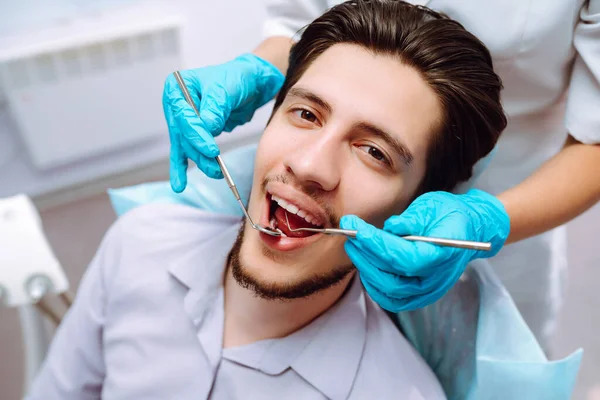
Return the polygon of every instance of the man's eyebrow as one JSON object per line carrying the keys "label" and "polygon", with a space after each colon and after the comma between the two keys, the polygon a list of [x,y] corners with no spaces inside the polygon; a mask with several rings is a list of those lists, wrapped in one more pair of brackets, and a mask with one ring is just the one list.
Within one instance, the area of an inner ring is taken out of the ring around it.
{"label": "man's eyebrow", "polygon": [[360,122],[355,125],[354,128],[359,130],[366,131],[375,136],[379,137],[384,140],[403,161],[406,166],[410,167],[412,163],[414,158],[408,147],[404,145],[401,141],[385,131],[369,123],[365,122]]}
{"label": "man's eyebrow", "polygon": [[296,87],[289,90],[288,95],[301,98],[309,101],[316,104],[325,110],[329,114],[331,114],[333,109],[332,109],[331,105],[316,94],[308,90]]}

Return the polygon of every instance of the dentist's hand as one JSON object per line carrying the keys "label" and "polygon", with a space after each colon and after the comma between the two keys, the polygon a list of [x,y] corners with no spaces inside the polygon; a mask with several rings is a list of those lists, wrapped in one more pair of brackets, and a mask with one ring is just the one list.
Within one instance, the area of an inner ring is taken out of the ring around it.
{"label": "dentist's hand", "polygon": [[245,54],[224,64],[183,71],[181,75],[199,111],[200,119],[186,101],[174,76],[170,74],[165,83],[163,94],[163,108],[168,127],[171,144],[170,161],[170,180],[172,189],[176,192],[182,192],[187,184],[187,172],[188,158],[192,159],[205,174],[213,178],[223,178],[215,157],[220,154],[214,138],[224,131],[229,131],[249,121],[257,109],[273,98],[283,84],[284,77],[274,65],[252,54]]}
{"label": "dentist's hand", "polygon": [[[445,192],[430,192],[419,197],[400,215],[391,217],[385,222],[383,231],[354,216],[343,216],[340,228],[358,230],[357,237],[346,240],[345,250],[359,272],[360,277],[369,295],[383,308],[392,312],[396,312],[424,307],[438,300],[455,284],[470,261],[479,258],[493,257],[502,248],[509,234],[510,226],[509,218],[501,202],[493,196],[479,190],[472,190],[463,195],[456,195]],[[410,242],[399,237],[405,235],[414,235],[474,241],[491,242],[492,250],[487,252],[439,246],[422,242]]]}

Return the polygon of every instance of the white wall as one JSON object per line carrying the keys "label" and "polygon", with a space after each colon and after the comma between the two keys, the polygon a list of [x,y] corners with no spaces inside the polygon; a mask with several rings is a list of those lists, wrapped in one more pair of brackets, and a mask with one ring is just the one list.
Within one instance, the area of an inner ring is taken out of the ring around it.
{"label": "white wall", "polygon": [[[76,185],[85,185],[98,178],[151,164],[168,157],[169,143],[166,127],[152,139],[129,147],[105,153],[101,156],[46,170],[39,170],[33,166],[5,101],[0,100],[0,197],[21,193],[37,196]],[[261,0],[220,0],[216,1],[198,0],[130,0],[126,3],[146,4],[159,3],[184,16],[185,21],[182,36],[183,67],[188,68],[223,62],[254,48],[261,38],[261,22],[266,14]],[[52,10],[52,18],[68,18],[80,12],[88,12],[91,2],[97,8],[101,1],[65,0],[50,0],[43,3]],[[262,110],[252,122],[230,134],[225,133],[217,140],[222,143],[259,133],[264,125],[268,110]],[[18,26],[13,22],[10,31],[22,34],[35,27],[32,23]],[[57,20],[45,20],[39,12],[35,17],[36,25],[51,24]],[[0,6],[0,14],[7,11],[6,7],[15,7],[6,3]],[[13,21],[18,21],[19,11],[12,8]],[[8,34],[6,24],[0,31],[0,36]],[[116,2],[112,0],[103,0],[111,6]],[[115,87],[115,97],[120,89]]]}

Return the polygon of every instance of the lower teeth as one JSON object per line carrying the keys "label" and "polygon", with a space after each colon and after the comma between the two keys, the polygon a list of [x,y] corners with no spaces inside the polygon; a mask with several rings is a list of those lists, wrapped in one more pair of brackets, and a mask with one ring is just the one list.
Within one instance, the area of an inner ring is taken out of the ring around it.
{"label": "lower teeth", "polygon": [[280,233],[282,237],[287,237],[287,235],[276,226],[278,226],[276,218],[273,215],[273,217],[270,221],[270,227],[275,231]]}

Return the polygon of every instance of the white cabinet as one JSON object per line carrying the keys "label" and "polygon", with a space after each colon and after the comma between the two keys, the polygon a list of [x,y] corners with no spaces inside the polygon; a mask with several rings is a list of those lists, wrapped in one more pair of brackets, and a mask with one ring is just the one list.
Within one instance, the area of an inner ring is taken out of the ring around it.
{"label": "white cabinet", "polygon": [[[0,27],[0,197],[23,193],[33,196],[39,207],[39,196],[64,192],[71,199],[71,187],[89,194],[110,185],[129,184],[128,178],[133,170],[137,180],[165,179],[168,174],[169,138],[161,107],[162,87],[167,74],[178,68],[191,68],[224,62],[253,49],[261,39],[261,25],[266,14],[261,0],[50,0],[20,19],[25,25],[18,23],[19,13],[15,4],[29,13],[35,0],[25,0],[17,3],[0,2],[0,21],[14,17],[13,28],[20,28],[10,35],[6,34],[8,28]],[[216,139],[220,146],[227,148],[255,139],[262,130],[270,112],[271,104],[258,111],[253,121],[229,133],[223,133]]]}
{"label": "white cabinet", "polygon": [[164,133],[165,127],[161,102],[162,87],[166,76],[174,70],[181,67],[180,19],[174,16],[166,16],[153,7],[146,8],[135,7],[122,10],[114,10],[111,14],[82,18],[72,25],[37,33],[37,37],[24,37],[18,42],[0,52],[2,86],[18,130],[34,166],[42,170],[83,160],[138,143]]}

